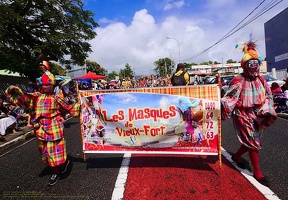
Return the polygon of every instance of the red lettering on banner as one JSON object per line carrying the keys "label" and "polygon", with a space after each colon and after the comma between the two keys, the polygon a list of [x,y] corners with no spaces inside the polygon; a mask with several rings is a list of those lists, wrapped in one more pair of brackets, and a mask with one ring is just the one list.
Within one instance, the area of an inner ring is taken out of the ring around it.
{"label": "red lettering on banner", "polygon": [[205,102],[205,109],[208,110],[215,110],[216,108],[215,102]]}
{"label": "red lettering on banner", "polygon": [[108,118],[108,114],[107,110],[102,110],[101,112],[103,116],[104,120],[104,121],[111,122],[116,122],[123,121],[125,117],[124,114],[124,110],[119,110],[117,113],[117,114],[112,115],[111,118]]}
{"label": "red lettering on banner", "polygon": [[148,125],[145,125],[143,126],[145,135],[149,135],[153,137],[154,137],[158,135],[159,135],[163,136],[165,132],[165,128],[167,127],[163,126],[157,127],[152,127]]}
{"label": "red lettering on banner", "polygon": [[160,109],[146,108],[141,109],[131,108],[128,109],[128,121],[131,121],[145,119],[153,119],[154,122],[157,122],[159,118],[160,119],[169,119],[170,117],[174,117],[177,115],[176,108],[175,106],[169,106],[168,110],[163,110],[161,107]]}
{"label": "red lettering on banner", "polygon": [[206,124],[206,129],[213,129],[213,125],[214,125],[213,121],[207,121]]}
{"label": "red lettering on banner", "polygon": [[206,117],[206,119],[212,119],[214,115],[214,112],[207,112]]}
{"label": "red lettering on banner", "polygon": [[206,134],[206,138],[209,140],[213,140],[214,138],[214,132],[212,131],[207,131]]}
{"label": "red lettering on banner", "polygon": [[123,137],[128,136],[137,136],[139,135],[140,137],[140,133],[139,128],[125,129],[119,128],[121,127],[117,127],[115,128],[117,132],[120,137],[123,136]]}
{"label": "red lettering on banner", "polygon": [[108,119],[107,115],[107,111],[106,110],[102,110],[102,112],[101,112],[103,116],[104,120],[105,121],[110,122],[114,121],[112,119]]}

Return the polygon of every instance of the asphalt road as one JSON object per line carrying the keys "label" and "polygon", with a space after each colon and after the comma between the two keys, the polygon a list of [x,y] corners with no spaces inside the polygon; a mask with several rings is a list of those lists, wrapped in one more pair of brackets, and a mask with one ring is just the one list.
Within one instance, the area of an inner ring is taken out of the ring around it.
{"label": "asphalt road", "polygon": [[48,181],[50,177],[50,171],[41,163],[36,140],[34,139],[22,144],[18,143],[17,146],[10,147],[0,154],[0,178],[1,182],[0,193],[0,199],[50,199],[87,199],[100,200],[111,199],[115,183],[121,165],[123,154],[86,154],[87,162],[84,162],[83,158],[79,125],[79,119],[73,119],[65,122],[67,143],[67,151],[72,162],[65,177],[57,182],[55,186],[48,186]]}
{"label": "asphalt road", "polygon": [[[287,146],[288,138],[288,120],[283,118],[279,117],[273,125],[265,130],[261,140],[263,148],[259,152],[260,168],[263,174],[268,177],[271,183],[270,189],[281,199],[288,199],[288,192],[287,188],[288,182],[288,177],[287,173],[288,167],[288,144]],[[222,122],[222,146],[227,152],[232,153],[236,152],[240,145],[235,136],[233,128],[232,120]],[[249,162],[249,158],[248,154],[245,154],[244,158],[247,163],[249,163],[251,168],[253,167]]]}
{"label": "asphalt road", "polygon": [[[1,182],[0,193],[0,199],[87,199],[100,200],[111,199],[116,179],[121,165],[123,154],[86,154],[87,161],[84,162],[81,145],[81,139],[78,119],[71,119],[65,123],[67,143],[67,147],[69,158],[73,163],[70,166],[66,175],[54,187],[48,186],[48,181],[50,177],[50,172],[41,163],[36,140],[32,139],[22,143],[18,143],[0,152],[0,178]],[[263,148],[260,152],[260,163],[263,173],[268,176],[271,182],[271,190],[281,199],[288,199],[288,193],[287,187],[288,183],[288,177],[286,172],[288,168],[287,154],[288,128],[288,120],[279,118],[274,125],[266,130],[263,137]],[[237,151],[239,144],[233,131],[232,120],[222,122],[222,147],[231,153]],[[244,158],[249,163],[248,154]]]}

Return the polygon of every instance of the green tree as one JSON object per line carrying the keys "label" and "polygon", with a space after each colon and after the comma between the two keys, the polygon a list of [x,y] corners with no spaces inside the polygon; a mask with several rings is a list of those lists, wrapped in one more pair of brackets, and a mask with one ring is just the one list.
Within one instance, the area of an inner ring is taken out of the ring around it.
{"label": "green tree", "polygon": [[161,58],[158,60],[154,62],[154,64],[156,67],[154,69],[155,72],[162,77],[166,77],[166,75],[171,75],[173,73],[173,69],[175,65],[174,61],[173,61],[169,58],[165,57],[167,58]]}
{"label": "green tree", "polygon": [[201,65],[210,65],[214,63],[211,61],[207,61],[209,62],[203,62],[199,64]]}
{"label": "green tree", "polygon": [[83,66],[88,53],[92,51],[88,40],[95,38],[96,32],[92,30],[99,26],[93,19],[94,14],[90,11],[83,8],[84,4],[81,0],[19,0],[15,1],[1,1],[0,6],[0,63],[1,69],[8,69],[13,72],[18,72],[29,77],[32,81],[42,73],[39,67],[39,63],[44,59],[55,60],[62,64],[67,68],[73,64]]}
{"label": "green tree", "polygon": [[238,62],[231,59],[229,59],[225,62],[228,64],[229,63],[236,63]]}
{"label": "green tree", "polygon": [[132,70],[130,65],[127,63],[126,64],[124,69],[120,69],[119,76],[119,77],[123,79],[123,78],[130,77],[130,78],[134,76],[134,74],[133,70]]}
{"label": "green tree", "polygon": [[107,79],[109,81],[114,80],[117,78],[115,77],[119,75],[114,71],[112,71],[112,72],[108,74]]}
{"label": "green tree", "polygon": [[105,75],[105,69],[100,66],[97,62],[86,60],[86,63],[87,71],[90,71],[100,75]]}
{"label": "green tree", "polygon": [[193,69],[192,68],[192,65],[194,65],[194,63],[191,64],[187,63],[183,63],[186,71],[189,70]]}
{"label": "green tree", "polygon": [[62,68],[59,64],[52,62],[50,64],[51,71],[50,69],[51,73],[53,73],[55,75],[60,75],[65,76],[66,74],[66,70]]}

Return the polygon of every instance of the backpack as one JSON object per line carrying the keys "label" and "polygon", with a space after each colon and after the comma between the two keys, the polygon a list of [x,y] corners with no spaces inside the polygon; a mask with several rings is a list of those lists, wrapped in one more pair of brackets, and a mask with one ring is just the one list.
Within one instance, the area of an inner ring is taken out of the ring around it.
{"label": "backpack", "polygon": [[174,73],[171,79],[171,82],[173,86],[182,86],[186,85],[186,82],[184,76],[185,72],[181,73],[178,77],[177,75],[176,77]]}

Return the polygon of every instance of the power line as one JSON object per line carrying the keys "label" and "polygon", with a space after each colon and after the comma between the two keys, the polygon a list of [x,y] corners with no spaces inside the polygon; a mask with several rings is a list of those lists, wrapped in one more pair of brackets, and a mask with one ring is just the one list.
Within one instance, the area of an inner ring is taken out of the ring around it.
{"label": "power line", "polygon": [[238,26],[243,22],[250,16],[251,16],[253,12],[261,6],[265,1],[266,0],[264,0],[255,8],[242,20],[232,29],[220,39],[215,43],[209,47],[198,53],[188,58],[183,60],[184,61],[192,60],[193,59],[202,55],[207,52],[220,43],[229,37],[243,28],[261,16],[277,5],[284,0],[273,0],[269,3],[253,17],[249,20],[239,27]]}

